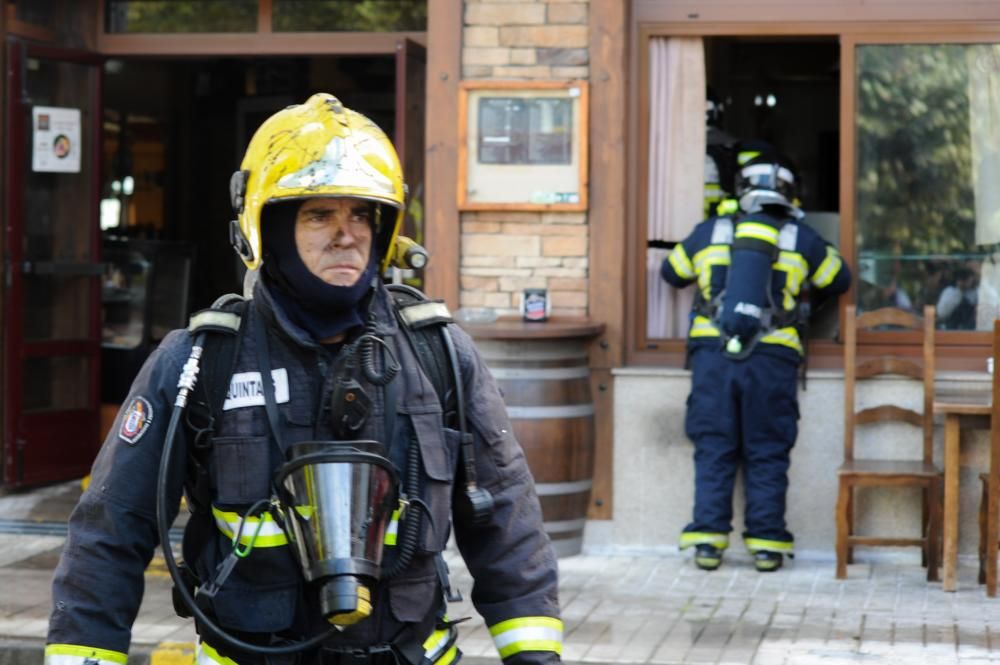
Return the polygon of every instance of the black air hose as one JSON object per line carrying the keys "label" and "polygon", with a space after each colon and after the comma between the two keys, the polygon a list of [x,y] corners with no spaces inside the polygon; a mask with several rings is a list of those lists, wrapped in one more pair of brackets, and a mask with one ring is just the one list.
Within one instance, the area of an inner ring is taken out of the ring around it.
{"label": "black air hose", "polygon": [[419,491],[420,469],[420,453],[418,441],[411,440],[407,452],[405,483],[403,488],[405,495],[411,502],[399,531],[397,556],[391,567],[384,571],[383,575],[384,579],[391,579],[399,575],[409,566],[417,546],[421,521],[416,505],[412,501],[417,498]]}

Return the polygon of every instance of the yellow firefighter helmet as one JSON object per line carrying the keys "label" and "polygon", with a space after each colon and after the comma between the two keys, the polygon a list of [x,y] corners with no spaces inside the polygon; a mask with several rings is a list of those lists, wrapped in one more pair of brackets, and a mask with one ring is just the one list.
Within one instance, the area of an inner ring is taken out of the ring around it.
{"label": "yellow firefighter helmet", "polygon": [[230,185],[232,204],[238,217],[231,229],[231,241],[249,270],[259,269],[262,260],[261,213],[266,204],[317,197],[355,197],[376,203],[373,251],[380,257],[382,271],[387,267],[404,216],[405,190],[402,171],[396,151],[384,132],[366,116],[345,107],[331,94],[320,93],[312,96],[303,104],[290,106],[274,114],[259,127],[251,140],[239,170],[233,174]]}

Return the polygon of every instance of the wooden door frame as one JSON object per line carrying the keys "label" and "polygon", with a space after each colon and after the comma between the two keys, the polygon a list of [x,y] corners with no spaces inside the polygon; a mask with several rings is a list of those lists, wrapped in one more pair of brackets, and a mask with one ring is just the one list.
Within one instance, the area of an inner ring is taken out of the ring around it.
{"label": "wooden door frame", "polygon": [[[81,354],[95,344],[97,349],[89,358],[93,364],[89,388],[90,404],[87,410],[94,411],[96,429],[99,419],[101,321],[100,316],[100,281],[96,278],[91,286],[91,297],[95,304],[90,323],[87,340],[50,341],[25,343],[23,321],[24,293],[12,293],[14,280],[20,279],[23,287],[23,275],[15,275],[19,269],[15,265],[19,256],[13,256],[5,241],[11,233],[24,233],[24,172],[19,168],[11,168],[12,164],[28,166],[28,144],[31,134],[20,111],[23,100],[17,100],[17,112],[10,112],[16,103],[8,95],[24,88],[23,70],[13,69],[5,87],[4,124],[6,137],[23,137],[23,140],[7,140],[2,153],[5,167],[3,209],[6,228],[3,233],[5,262],[3,314],[12,313],[21,319],[21,327],[16,330],[10,325],[4,325],[2,386],[4,391],[2,431],[4,446],[0,480],[4,485],[17,486],[23,484],[18,460],[18,433],[23,412],[23,399],[24,361],[31,347],[44,347],[49,354]],[[13,66],[30,57],[99,67],[104,58],[89,51],[29,43],[12,37],[3,40],[4,66]],[[95,110],[91,115],[89,127],[80,130],[92,132],[93,148],[86,164],[80,166],[90,170],[90,215],[86,217],[91,228],[91,255],[95,262],[100,260],[99,200],[100,196],[102,123],[101,114]],[[100,105],[102,92],[99,72],[92,83],[90,93]],[[11,344],[20,351],[20,362],[13,368],[6,361],[11,352]],[[8,52],[18,48],[22,51],[17,59],[7,60]]]}
{"label": "wooden door frame", "polygon": [[427,47],[427,100],[433,100],[433,113],[428,113],[425,128],[425,198],[426,244],[432,255],[425,272],[425,288],[431,296],[443,299],[453,309],[459,306],[459,215],[454,195],[457,172],[458,133],[453,119],[458,116],[458,87],[461,77],[461,55],[463,0],[428,0],[428,24],[426,32],[348,33],[276,33],[271,30],[271,0],[260,0],[258,32],[234,34],[195,34],[143,35],[109,34],[104,31],[104,0],[92,0],[98,12],[96,43],[98,52],[106,56],[129,55],[137,56],[272,55],[300,55],[395,54],[398,41],[408,39]]}

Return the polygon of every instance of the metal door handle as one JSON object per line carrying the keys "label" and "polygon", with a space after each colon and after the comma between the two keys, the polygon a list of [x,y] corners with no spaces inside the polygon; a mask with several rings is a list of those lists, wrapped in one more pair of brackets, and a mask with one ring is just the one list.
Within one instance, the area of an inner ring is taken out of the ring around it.
{"label": "metal door handle", "polygon": [[67,261],[22,261],[21,270],[24,274],[70,276],[98,276],[104,274],[107,264],[82,261]]}

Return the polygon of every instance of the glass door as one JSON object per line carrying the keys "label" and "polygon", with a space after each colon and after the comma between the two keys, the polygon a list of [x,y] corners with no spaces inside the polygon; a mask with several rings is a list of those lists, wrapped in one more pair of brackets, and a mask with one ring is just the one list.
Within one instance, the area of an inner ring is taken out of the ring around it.
{"label": "glass door", "polygon": [[4,332],[4,431],[3,482],[9,486],[23,486],[75,478],[86,474],[100,444],[98,391],[100,339],[100,278],[102,271],[99,254],[100,60],[94,54],[7,42],[7,127]]}

